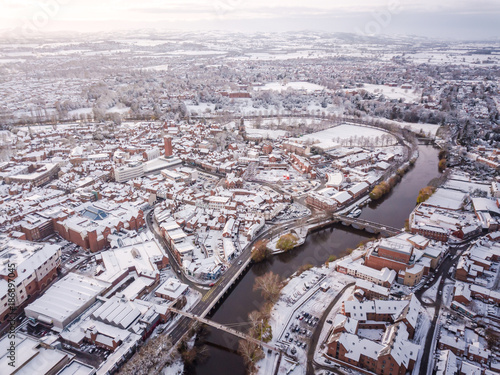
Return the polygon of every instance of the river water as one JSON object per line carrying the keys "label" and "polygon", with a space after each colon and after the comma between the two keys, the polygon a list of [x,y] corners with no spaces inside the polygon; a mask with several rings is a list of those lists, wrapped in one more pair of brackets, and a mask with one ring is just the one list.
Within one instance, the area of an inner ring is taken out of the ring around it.
{"label": "river water", "polygon": [[[245,322],[249,313],[254,310],[259,309],[263,302],[260,293],[252,290],[255,278],[269,271],[280,274],[283,278],[287,278],[297,270],[301,265],[310,264],[317,266],[324,264],[330,255],[340,256],[349,248],[354,248],[364,239],[371,237],[368,233],[348,227],[334,226],[309,235],[304,244],[288,253],[275,256],[266,262],[253,265],[213,315],[210,319],[223,324],[227,324],[236,329],[246,331]],[[415,165],[404,177],[391,193],[379,201],[364,208],[360,218],[381,223],[398,228],[402,228],[406,219],[414,207],[419,190],[427,185],[430,180],[439,176],[438,167],[438,150],[430,146],[419,146],[420,155]],[[238,345],[238,340],[232,336],[208,327],[208,332],[201,340],[207,347],[208,358],[190,368],[185,369],[187,375],[246,375],[245,367],[242,359],[236,352]]]}

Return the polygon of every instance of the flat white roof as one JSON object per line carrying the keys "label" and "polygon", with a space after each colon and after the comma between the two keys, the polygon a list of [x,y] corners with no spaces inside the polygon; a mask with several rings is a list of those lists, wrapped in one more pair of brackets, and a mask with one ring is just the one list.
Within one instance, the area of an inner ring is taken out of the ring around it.
{"label": "flat white roof", "polygon": [[66,324],[68,319],[74,319],[80,310],[90,303],[105,290],[109,287],[110,284],[81,275],[70,273],[50,287],[43,295],[25,308],[26,315],[37,319],[41,316],[45,318],[53,321],[55,326]]}
{"label": "flat white roof", "polygon": [[72,362],[65,366],[62,370],[57,373],[57,375],[91,375],[95,373],[95,369],[91,366],[78,361],[73,360]]}
{"label": "flat white roof", "polygon": [[184,293],[188,289],[188,285],[181,283],[177,279],[173,278],[169,278],[162,284],[158,288],[155,292],[157,294],[165,295],[172,299],[176,299]]}
{"label": "flat white roof", "polygon": [[68,354],[62,351],[55,349],[47,349],[40,346],[40,342],[31,338],[17,333],[15,341],[16,345],[16,353],[15,366],[13,367],[7,364],[12,361],[8,358],[9,354],[8,349],[10,345],[10,340],[6,334],[0,341],[0,367],[2,375],[20,374],[24,375],[43,374],[49,373],[54,367],[66,358]]}
{"label": "flat white roof", "polygon": [[425,205],[433,206],[451,210],[459,210],[461,206],[463,201],[465,200],[466,194],[455,190],[448,189],[438,188],[432,196],[422,204]]}

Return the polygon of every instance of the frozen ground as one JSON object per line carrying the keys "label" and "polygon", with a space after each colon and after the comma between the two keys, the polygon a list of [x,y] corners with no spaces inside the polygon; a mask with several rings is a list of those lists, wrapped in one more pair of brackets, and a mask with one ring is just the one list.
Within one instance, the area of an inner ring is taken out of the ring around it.
{"label": "frozen ground", "polygon": [[[273,334],[272,344],[285,346],[288,354],[293,360],[298,362],[291,374],[306,374],[307,353],[310,343],[310,338],[316,326],[324,311],[346,284],[355,281],[352,277],[334,271],[334,266],[312,268],[298,276],[291,277],[283,289],[279,300],[272,310],[270,322]],[[266,375],[270,374],[264,370],[270,368],[269,362],[275,357],[267,357],[258,363],[259,368],[259,374]],[[278,373],[283,374],[294,365],[282,360]],[[341,301],[352,292],[352,288],[342,295]],[[330,288],[325,292],[319,288],[324,284]],[[304,312],[310,314],[310,316],[304,316]],[[296,354],[291,354],[293,349]],[[335,306],[340,306],[340,302]]]}
{"label": "frozen ground", "polygon": [[430,133],[431,136],[435,136],[440,126],[439,124],[419,123],[412,123],[400,121],[395,121],[387,119],[381,118],[377,118],[377,120],[383,122],[395,125],[402,128],[406,128],[406,127],[410,128],[413,132],[418,133],[422,131],[427,135]]}
{"label": "frozen ground", "polygon": [[[312,116],[306,117],[299,117],[301,118],[293,117],[287,117],[285,116],[280,118],[263,118],[261,125],[266,128],[268,127],[271,128],[282,126],[291,127],[302,127],[306,126],[309,127],[321,124],[329,121],[322,118],[310,117]],[[255,121],[250,124],[255,125]]]}
{"label": "frozen ground", "polygon": [[[466,65],[475,66],[483,61],[490,59],[497,65],[500,61],[498,55],[476,54],[469,54],[466,50],[440,49],[432,50],[424,52],[409,53],[405,54],[405,59],[416,64],[428,63],[429,64],[442,65],[446,64],[455,65]],[[390,55],[386,55],[387,58],[390,58]]]}
{"label": "frozen ground", "polygon": [[439,279],[434,283],[432,287],[427,290],[423,295],[423,298],[422,298],[425,302],[432,303],[436,301],[437,291],[440,283],[441,277],[439,277]]}
{"label": "frozen ground", "polygon": [[376,139],[378,136],[379,140],[383,136],[389,137],[390,141],[387,145],[394,145],[396,142],[396,138],[389,133],[370,127],[365,127],[348,124],[343,124],[318,132],[305,135],[299,139],[296,140],[302,143],[310,143],[317,147],[327,150],[340,146],[338,140],[348,140],[351,138],[357,137],[361,135],[366,138]]}
{"label": "frozen ground", "polygon": [[190,101],[185,101],[186,108],[188,109],[189,113],[199,115],[201,115],[214,112],[215,110],[215,104],[207,103],[192,104],[192,102]]}
{"label": "frozen ground", "polygon": [[419,316],[417,324],[417,328],[415,332],[414,338],[412,341],[420,345],[420,349],[418,357],[413,370],[413,375],[418,375],[419,373],[420,364],[422,359],[423,351],[427,334],[433,334],[433,332],[429,332],[432,318],[434,313],[434,309],[423,309]]}
{"label": "frozen ground", "polygon": [[261,181],[273,183],[280,181],[284,183],[289,182],[290,184],[290,181],[294,183],[307,180],[306,176],[299,173],[293,169],[288,170],[276,169],[271,169],[269,170],[259,170],[256,178]]}
{"label": "frozen ground", "polygon": [[304,90],[310,93],[316,91],[322,91],[327,89],[323,86],[312,83],[306,82],[290,82],[285,84],[278,82],[272,82],[266,84],[263,86],[254,86],[254,90],[258,91],[262,90],[266,90],[285,91],[290,88],[296,90]]}
{"label": "frozen ground", "polygon": [[415,89],[404,89],[400,87],[391,87],[383,85],[369,84],[364,84],[361,89],[363,89],[371,93],[376,94],[383,95],[387,98],[392,99],[403,99],[407,102],[416,102],[421,96],[421,90],[417,90],[415,93]]}
{"label": "frozen ground", "polygon": [[287,133],[286,131],[282,130],[259,129],[255,129],[249,126],[246,126],[246,133],[255,137],[260,136],[264,139],[270,139],[275,140],[281,137],[286,137]]}
{"label": "frozen ground", "polygon": [[[176,349],[172,349],[175,351],[173,354],[175,356],[175,360],[168,366],[164,367],[161,371],[161,375],[180,375],[184,374],[184,363],[181,356],[177,353]],[[195,343],[196,336],[192,336],[187,342],[187,346],[189,349],[193,347]]]}

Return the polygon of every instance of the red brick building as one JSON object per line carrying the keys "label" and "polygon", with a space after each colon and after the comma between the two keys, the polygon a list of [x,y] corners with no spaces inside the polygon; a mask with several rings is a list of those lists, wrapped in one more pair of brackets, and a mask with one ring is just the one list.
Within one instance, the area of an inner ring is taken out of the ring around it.
{"label": "red brick building", "polygon": [[165,136],[164,139],[164,145],[165,157],[168,157],[173,155],[172,142],[172,138],[169,136]]}
{"label": "red brick building", "polygon": [[[8,288],[8,280],[13,279],[16,285],[15,291],[14,306],[18,308],[25,306],[27,303],[40,294],[57,276],[61,253],[59,245],[34,243],[30,242],[10,239],[7,243],[6,249],[0,253],[3,259],[9,259],[8,263],[0,265],[0,284],[5,284],[4,288],[0,286],[0,289],[6,291],[0,295],[0,324],[5,322],[5,320],[10,311],[10,307],[13,302],[9,301]],[[9,267],[9,262],[15,265],[15,267]]]}
{"label": "red brick building", "polygon": [[332,334],[329,338],[327,343],[328,349],[327,354],[331,357],[355,367],[367,370],[380,375],[389,374],[394,374],[403,375],[413,370],[420,348],[420,346],[408,341],[408,335],[405,326],[401,321],[387,328],[382,341],[379,342],[363,338],[356,335],[344,332]]}
{"label": "red brick building", "polygon": [[397,241],[384,239],[380,242],[379,247],[368,254],[365,263],[366,266],[380,270],[385,267],[392,269],[398,272],[406,270],[408,267],[413,265],[412,262],[414,258],[413,253],[413,248],[411,244],[402,240]]}
{"label": "red brick building", "polygon": [[76,215],[60,221],[55,221],[54,226],[55,231],[63,238],[93,252],[101,250],[108,246],[107,238],[111,233],[118,232],[122,229],[131,230],[137,230],[145,225],[143,211],[126,203],[120,205],[112,204],[109,205],[101,201],[90,204],[90,202],[85,209]]}

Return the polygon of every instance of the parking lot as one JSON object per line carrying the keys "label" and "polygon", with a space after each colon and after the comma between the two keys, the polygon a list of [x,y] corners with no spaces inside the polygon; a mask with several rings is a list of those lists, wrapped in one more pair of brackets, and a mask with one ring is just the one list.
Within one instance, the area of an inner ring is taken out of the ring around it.
{"label": "parking lot", "polygon": [[319,320],[319,318],[308,313],[307,312],[301,311],[291,322],[282,340],[290,344],[290,352],[293,356],[297,353],[297,349],[305,350],[309,343],[310,337],[312,336],[312,332],[316,326]]}
{"label": "parking lot", "polygon": [[307,216],[311,214],[311,212],[308,208],[301,205],[297,203],[293,203],[283,210],[273,221],[285,221],[289,220],[302,218]]}

